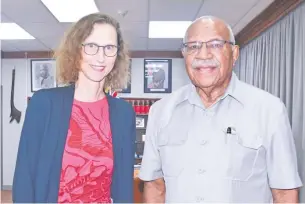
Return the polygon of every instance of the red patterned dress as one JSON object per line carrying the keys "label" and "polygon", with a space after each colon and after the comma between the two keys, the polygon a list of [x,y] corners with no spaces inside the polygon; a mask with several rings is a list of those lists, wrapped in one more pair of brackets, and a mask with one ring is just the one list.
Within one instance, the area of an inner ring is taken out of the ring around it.
{"label": "red patterned dress", "polygon": [[68,133],[63,157],[58,202],[61,203],[90,203],[94,202],[103,203],[111,203],[111,187],[113,168],[112,138],[109,117],[109,108],[107,99],[106,97],[96,102],[81,102],[74,99]]}

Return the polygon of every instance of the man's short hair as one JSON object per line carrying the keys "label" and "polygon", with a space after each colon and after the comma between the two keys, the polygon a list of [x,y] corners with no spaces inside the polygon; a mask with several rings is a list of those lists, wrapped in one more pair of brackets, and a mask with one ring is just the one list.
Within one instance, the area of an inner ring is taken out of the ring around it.
{"label": "man's short hair", "polygon": [[187,29],[187,30],[183,39],[183,43],[185,43],[187,39],[187,36],[189,28],[196,22],[199,20],[204,19],[209,19],[213,20],[217,19],[223,21],[225,24],[228,30],[229,30],[230,38],[229,40],[234,44],[235,44],[235,37],[232,29],[230,25],[221,19],[214,16],[203,16],[196,19],[196,20],[191,23]]}

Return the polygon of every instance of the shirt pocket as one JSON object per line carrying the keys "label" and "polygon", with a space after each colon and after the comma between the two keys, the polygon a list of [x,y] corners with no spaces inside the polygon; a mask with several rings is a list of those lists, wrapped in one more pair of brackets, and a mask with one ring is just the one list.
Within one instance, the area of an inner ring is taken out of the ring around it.
{"label": "shirt pocket", "polygon": [[226,171],[227,178],[238,181],[248,181],[254,173],[256,166],[257,161],[262,145],[262,141],[256,134],[252,134],[241,132],[241,134],[231,135],[228,141],[228,167]]}
{"label": "shirt pocket", "polygon": [[187,141],[188,137],[187,132],[181,131],[183,132],[179,132],[179,130],[173,131],[164,130],[160,135],[158,142],[158,147],[160,152],[162,167],[163,174],[165,178],[174,178],[179,176],[183,170],[183,166],[185,163],[185,150],[186,146],[185,145]]}

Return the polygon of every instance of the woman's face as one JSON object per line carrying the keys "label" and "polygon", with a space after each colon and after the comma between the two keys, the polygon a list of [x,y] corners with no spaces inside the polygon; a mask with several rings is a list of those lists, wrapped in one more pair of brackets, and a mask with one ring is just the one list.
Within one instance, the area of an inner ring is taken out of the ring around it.
{"label": "woman's face", "polygon": [[81,72],[85,77],[91,81],[96,82],[104,82],[105,78],[112,70],[114,66],[117,57],[118,47],[117,37],[117,33],[115,29],[112,25],[106,24],[95,24],[91,33],[83,43],[82,50]]}

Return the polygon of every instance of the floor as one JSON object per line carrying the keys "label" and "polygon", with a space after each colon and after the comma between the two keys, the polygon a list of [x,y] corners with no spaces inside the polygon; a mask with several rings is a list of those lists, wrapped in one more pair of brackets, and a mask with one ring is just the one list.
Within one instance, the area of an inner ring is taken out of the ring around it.
{"label": "floor", "polygon": [[11,195],[11,191],[6,190],[2,190],[4,191],[1,191],[1,203],[12,203]]}

